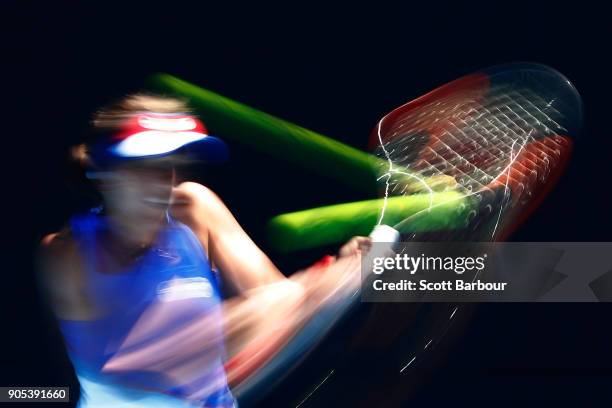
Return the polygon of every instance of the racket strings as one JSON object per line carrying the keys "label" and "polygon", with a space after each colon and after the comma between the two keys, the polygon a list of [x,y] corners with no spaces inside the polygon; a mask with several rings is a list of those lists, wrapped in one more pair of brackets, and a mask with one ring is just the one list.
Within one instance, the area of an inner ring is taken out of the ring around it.
{"label": "racket strings", "polygon": [[[492,88],[484,101],[477,98],[482,92],[472,91],[461,92],[445,99],[428,103],[399,116],[381,137],[389,159],[400,168],[406,168],[424,180],[442,174],[454,177],[460,188],[468,192],[480,191],[509,171],[512,179],[522,179],[525,187],[531,185],[539,178],[545,178],[549,166],[561,155],[557,143],[537,144],[514,165],[510,167],[511,161],[515,161],[527,144],[566,130],[559,123],[562,119],[561,112],[554,106],[555,98],[546,98],[528,89],[515,89],[505,85]],[[391,191],[405,193],[413,182],[399,176],[393,177]]]}
{"label": "racket strings", "polygon": [[[569,139],[558,135],[567,133],[567,129],[562,124],[564,119],[555,96],[511,84],[490,87],[486,95],[480,90],[463,90],[416,107],[407,105],[394,115],[383,118],[379,127],[379,146],[375,154],[388,160],[381,162],[381,173],[386,174],[386,195],[405,195],[433,190],[415,190],[415,180],[428,184],[442,176],[451,177],[455,182],[444,185],[445,190],[457,189],[474,199],[475,209],[466,216],[464,232],[469,237],[479,236],[474,232],[480,230],[483,236],[494,235],[498,226],[513,209],[518,209],[529,203],[549,178],[553,169],[566,157],[570,147]],[[422,214],[415,214],[402,222],[411,222]],[[455,239],[459,232],[445,232]]]}

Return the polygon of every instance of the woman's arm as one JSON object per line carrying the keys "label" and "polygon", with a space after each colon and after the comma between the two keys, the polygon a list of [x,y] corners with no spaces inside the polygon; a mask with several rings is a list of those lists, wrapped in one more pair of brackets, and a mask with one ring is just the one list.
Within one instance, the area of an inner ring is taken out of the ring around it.
{"label": "woman's arm", "polygon": [[78,320],[90,319],[94,313],[82,292],[82,263],[69,229],[65,229],[60,232],[48,235],[42,240],[37,257],[37,273],[42,290],[54,312],[58,318]]}
{"label": "woman's arm", "polygon": [[175,203],[172,209],[172,213],[177,219],[190,227],[196,234],[206,249],[211,262],[220,269],[235,288],[242,292],[251,289],[285,279],[283,275],[266,255],[258,248],[217,195],[209,189],[197,183],[191,182],[186,182],[179,185],[174,191]]}

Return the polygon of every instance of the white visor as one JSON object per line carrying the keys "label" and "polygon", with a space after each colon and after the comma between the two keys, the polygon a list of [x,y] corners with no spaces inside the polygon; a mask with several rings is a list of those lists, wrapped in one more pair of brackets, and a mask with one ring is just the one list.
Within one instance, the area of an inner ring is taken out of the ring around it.
{"label": "white visor", "polygon": [[113,153],[118,156],[129,158],[130,157],[142,157],[166,154],[174,151],[190,143],[205,139],[207,135],[202,133],[190,131],[173,132],[169,131],[150,130],[137,133],[130,136],[119,143],[112,148]]}

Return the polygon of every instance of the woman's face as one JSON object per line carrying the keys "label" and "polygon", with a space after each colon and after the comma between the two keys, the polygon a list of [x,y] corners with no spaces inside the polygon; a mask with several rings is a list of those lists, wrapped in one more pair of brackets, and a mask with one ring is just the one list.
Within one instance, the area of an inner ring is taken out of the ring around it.
{"label": "woman's face", "polygon": [[123,228],[138,234],[147,234],[147,231],[157,230],[159,223],[163,218],[169,206],[174,180],[174,169],[169,163],[149,162],[136,162],[118,166],[112,169],[109,177],[105,177],[100,186],[101,193],[104,197],[106,213],[120,223]]}

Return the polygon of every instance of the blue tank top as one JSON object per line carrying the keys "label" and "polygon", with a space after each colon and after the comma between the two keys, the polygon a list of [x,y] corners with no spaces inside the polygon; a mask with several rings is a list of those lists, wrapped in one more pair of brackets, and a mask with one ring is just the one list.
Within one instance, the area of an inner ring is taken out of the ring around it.
{"label": "blue tank top", "polygon": [[[70,224],[72,233],[84,263],[84,289],[86,298],[100,315],[92,320],[59,320],[60,328],[81,386],[80,407],[116,406],[141,407],[161,406],[166,407],[235,407],[236,403],[228,387],[223,364],[225,354],[222,338],[221,298],[216,274],[212,271],[203,248],[194,233],[186,226],[168,216],[155,242],[142,257],[128,268],[118,273],[105,273],[96,269],[95,265],[99,265],[100,237],[108,227],[104,217],[91,213],[72,217]],[[186,359],[206,361],[189,378],[188,383],[176,383],[176,378],[166,378],[164,370],[108,372],[102,368],[118,354],[125,351],[125,343],[136,324],[146,324],[147,312],[160,305],[164,307],[165,317],[160,327],[156,327],[155,334],[139,338],[131,347],[163,341],[198,319],[206,319],[209,324],[206,330],[215,341],[207,345],[205,350],[193,349],[193,355]]]}

